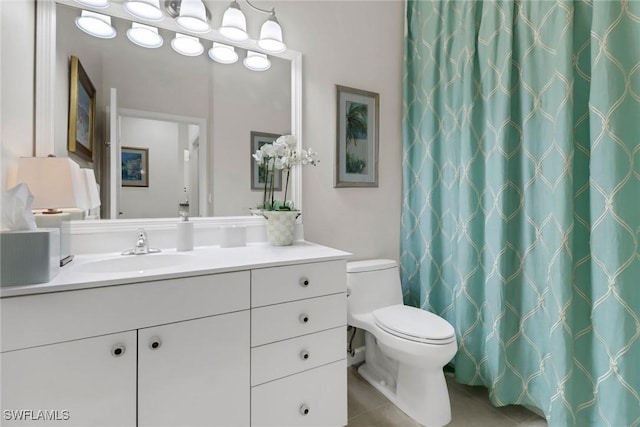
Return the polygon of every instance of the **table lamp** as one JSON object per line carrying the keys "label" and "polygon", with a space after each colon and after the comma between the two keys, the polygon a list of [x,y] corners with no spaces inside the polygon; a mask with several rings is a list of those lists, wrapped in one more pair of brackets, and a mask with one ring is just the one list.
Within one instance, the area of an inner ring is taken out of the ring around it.
{"label": "table lamp", "polygon": [[60,247],[61,266],[72,260],[73,256],[70,252],[69,214],[61,212],[60,208],[72,208],[89,209],[86,193],[86,186],[79,166],[69,158],[49,156],[51,157],[39,157],[19,158],[16,175],[16,183],[26,183],[34,197],[32,207],[34,209],[46,209],[42,213],[35,214],[36,224],[41,228],[60,227]]}

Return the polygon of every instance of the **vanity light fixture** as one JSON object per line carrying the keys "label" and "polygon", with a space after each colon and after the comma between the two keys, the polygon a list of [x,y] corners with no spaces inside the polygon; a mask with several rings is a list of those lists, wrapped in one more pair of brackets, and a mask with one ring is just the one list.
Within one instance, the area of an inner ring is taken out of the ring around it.
{"label": "vanity light fixture", "polygon": [[282,29],[275,15],[275,8],[268,10],[259,8],[253,5],[249,0],[245,0],[248,5],[253,9],[262,13],[268,14],[270,15],[261,27],[260,37],[257,43],[260,48],[271,53],[279,53],[286,50],[286,46],[283,41]]}
{"label": "vanity light fixture", "polygon": [[222,24],[221,28],[219,30],[223,37],[231,41],[238,42],[243,42],[248,40],[249,36],[246,30],[246,19],[244,14],[241,10],[236,0],[233,0],[223,15]]}
{"label": "vanity light fixture", "polygon": [[219,63],[224,64],[232,64],[238,61],[238,55],[235,51],[234,47],[224,44],[216,42],[213,42],[213,46],[209,49],[208,54],[211,59]]}
{"label": "vanity light fixture", "polygon": [[202,45],[197,37],[186,35],[180,33],[176,33],[176,37],[171,41],[171,45],[174,50],[179,53],[186,56],[198,56],[204,52],[204,46]]}
{"label": "vanity light fixture", "polygon": [[273,11],[269,18],[264,23],[261,28],[260,37],[257,43],[259,47],[268,52],[275,53],[285,52],[286,46],[283,42],[282,29],[275,15],[275,11]]}
{"label": "vanity light fixture", "polygon": [[94,12],[82,10],[80,17],[75,18],[75,25],[84,32],[95,37],[106,39],[112,38],[116,36],[116,30],[111,24],[111,17],[106,15],[101,14]]}
{"label": "vanity light fixture", "polygon": [[164,13],[160,7],[160,0],[124,0],[123,7],[128,13],[137,18],[150,21],[160,21],[164,19]]}
{"label": "vanity light fixture", "polygon": [[[171,44],[175,51],[186,56],[198,56],[204,51],[204,47],[198,38],[187,33],[208,33],[211,29],[209,24],[211,16],[203,0],[162,0],[167,14],[175,20],[177,26],[185,30],[187,34],[177,33]],[[262,52],[248,51],[243,63],[246,68],[255,71],[265,71],[271,68],[271,62],[266,53],[281,53],[287,49],[283,41],[282,29],[275,15],[275,9],[267,10],[256,7],[248,0],[244,0],[255,11],[270,15],[261,27],[260,34],[257,44]],[[237,43],[242,43],[250,39],[246,29],[246,18],[239,5],[237,0],[232,0],[224,14],[219,32],[224,38]],[[91,35],[102,38],[114,38],[117,30],[111,25],[111,17],[94,12],[83,10],[81,16],[76,19],[76,25],[83,31]],[[123,7],[128,13],[145,21],[158,21],[164,19],[165,12],[160,7],[160,0],[123,0]],[[139,46],[147,48],[160,48],[164,43],[157,27],[133,22],[126,33],[130,41]],[[213,45],[207,52],[211,59],[222,64],[231,64],[237,62],[238,56],[233,46],[213,41]],[[108,6],[112,0],[75,0],[76,2],[96,8]]]}
{"label": "vanity light fixture", "polygon": [[252,51],[247,51],[247,55],[243,62],[245,67],[253,71],[266,71],[271,67],[271,63],[266,54],[256,52]]}
{"label": "vanity light fixture", "polygon": [[175,19],[178,26],[185,30],[197,33],[205,33],[209,31],[210,27],[207,18],[207,11],[202,0],[182,0],[180,4],[179,14]]}
{"label": "vanity light fixture", "polygon": [[139,46],[147,48],[160,48],[163,44],[163,38],[158,34],[158,28],[133,22],[131,28],[127,30],[127,36],[131,42]]}
{"label": "vanity light fixture", "polygon": [[78,3],[84,6],[100,9],[108,8],[110,5],[110,0],[74,0]]}

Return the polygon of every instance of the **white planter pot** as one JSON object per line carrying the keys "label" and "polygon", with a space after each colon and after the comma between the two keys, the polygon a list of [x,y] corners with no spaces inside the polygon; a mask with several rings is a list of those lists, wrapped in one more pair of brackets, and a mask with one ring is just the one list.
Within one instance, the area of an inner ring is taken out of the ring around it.
{"label": "white planter pot", "polygon": [[292,245],[295,233],[295,226],[296,220],[301,213],[298,211],[263,211],[262,213],[267,220],[266,231],[268,241],[271,245],[278,246]]}

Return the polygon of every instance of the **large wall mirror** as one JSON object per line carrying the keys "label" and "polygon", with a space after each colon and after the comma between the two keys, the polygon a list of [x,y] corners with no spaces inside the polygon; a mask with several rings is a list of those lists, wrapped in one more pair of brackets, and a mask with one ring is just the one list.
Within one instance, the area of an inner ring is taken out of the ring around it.
{"label": "large wall mirror", "polygon": [[[81,32],[73,22],[82,13],[79,4],[71,0],[38,1],[36,71],[36,155],[43,156],[52,153],[58,156],[69,156],[84,167],[94,168],[101,186],[102,218],[136,220],[154,218],[176,219],[180,203],[189,200],[191,216],[212,217],[244,217],[260,202],[261,192],[251,189],[251,132],[300,135],[301,74],[300,53],[289,50],[278,56],[270,55],[271,69],[261,72],[247,70],[242,63],[246,49],[256,47],[252,39],[236,47],[240,59],[235,64],[225,65],[212,61],[207,54],[218,33],[200,38],[206,50],[202,55],[191,57],[180,55],[171,48],[171,41],[176,35],[171,18],[158,26],[165,43],[158,49],[146,49],[135,45],[127,39],[126,32],[132,23],[119,3],[114,1],[109,9],[100,11],[109,15],[118,34],[112,39],[99,39]],[[94,161],[90,162],[67,151],[69,92],[69,63],[71,56],[77,57],[96,89],[96,117]],[[119,154],[147,150],[148,173],[146,186],[129,185],[118,179],[114,186],[114,150]],[[214,17],[222,15],[227,3],[206,1],[206,5]],[[295,203],[300,203],[300,174],[295,172],[291,189]],[[248,15],[247,19],[264,20],[262,16]]]}

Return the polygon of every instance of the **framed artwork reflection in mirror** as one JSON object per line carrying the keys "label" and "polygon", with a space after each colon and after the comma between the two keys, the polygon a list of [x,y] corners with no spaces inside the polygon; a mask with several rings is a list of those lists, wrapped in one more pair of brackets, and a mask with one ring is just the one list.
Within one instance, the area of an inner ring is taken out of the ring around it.
{"label": "framed artwork reflection in mirror", "polygon": [[123,187],[149,187],[149,148],[123,147],[121,149],[121,163],[122,177],[121,181]]}
{"label": "framed artwork reflection in mirror", "polygon": [[70,62],[69,110],[68,143],[68,151],[77,154],[90,161],[93,161],[95,116],[96,102],[96,90],[77,57],[71,55]]}
{"label": "framed artwork reflection in mirror", "polygon": [[[258,165],[256,161],[250,156],[251,162],[251,191],[264,190],[266,179],[266,165]],[[252,155],[264,145],[272,143],[281,135],[261,132],[251,131],[250,154]],[[282,191],[282,170],[275,170],[274,175],[274,182],[273,182],[275,191]]]}

